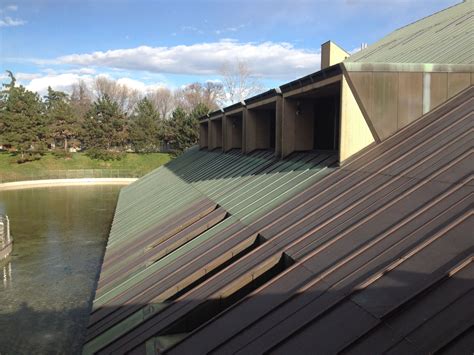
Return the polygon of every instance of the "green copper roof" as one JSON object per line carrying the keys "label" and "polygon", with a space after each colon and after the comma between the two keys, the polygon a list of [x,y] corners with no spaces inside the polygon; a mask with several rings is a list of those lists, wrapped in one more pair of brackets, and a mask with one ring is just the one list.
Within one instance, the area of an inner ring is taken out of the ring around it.
{"label": "green copper roof", "polygon": [[474,56],[474,23],[473,19],[474,11],[474,1],[467,0],[461,3],[422,19],[397,30],[372,45],[348,58],[345,62],[374,63],[406,63],[459,64],[472,64]]}

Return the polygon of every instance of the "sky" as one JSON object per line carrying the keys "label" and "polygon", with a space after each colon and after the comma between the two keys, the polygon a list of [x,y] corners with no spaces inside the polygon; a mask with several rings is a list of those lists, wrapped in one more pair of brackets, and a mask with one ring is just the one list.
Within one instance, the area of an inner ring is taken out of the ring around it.
{"label": "sky", "polygon": [[160,87],[178,88],[190,83],[221,80],[222,66],[233,65],[238,61],[244,62],[252,73],[269,89],[316,71],[320,69],[320,45],[329,39],[350,52],[356,52],[362,43],[371,44],[396,29],[461,1],[458,0],[273,0],[171,0],[12,0],[0,0],[0,79],[6,83],[5,70],[12,70],[19,82],[29,89],[43,94],[49,85],[58,90],[68,90],[71,85],[81,79],[89,83],[97,76],[103,75],[144,92]]}

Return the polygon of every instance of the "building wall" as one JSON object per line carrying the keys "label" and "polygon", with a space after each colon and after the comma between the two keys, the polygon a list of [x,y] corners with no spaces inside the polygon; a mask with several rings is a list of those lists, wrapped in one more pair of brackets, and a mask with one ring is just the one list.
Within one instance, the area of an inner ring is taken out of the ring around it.
{"label": "building wall", "polygon": [[209,121],[209,142],[208,149],[210,150],[221,147],[223,146],[222,127],[222,119],[215,119]]}
{"label": "building wall", "polygon": [[278,95],[276,103],[275,122],[275,131],[276,135],[275,140],[275,155],[277,156],[281,156],[282,154],[282,132],[283,110],[283,99],[280,95],[279,97]]}
{"label": "building wall", "polygon": [[321,70],[341,62],[348,58],[351,55],[333,42],[329,41],[321,44]]}
{"label": "building wall", "polygon": [[263,133],[268,130],[270,126],[269,121],[269,115],[270,111],[252,109],[247,111],[247,116],[246,114],[247,124],[246,147],[246,152],[250,152],[257,149],[265,149],[269,147],[269,142],[268,135]]}
{"label": "building wall", "polygon": [[296,99],[286,98],[283,101],[282,134],[282,156],[285,157],[295,151],[305,151],[313,149],[314,120],[313,103],[310,101]]}
{"label": "building wall", "polygon": [[241,114],[229,116],[224,116],[225,126],[224,133],[225,131],[224,144],[224,150],[227,151],[231,149],[242,149],[243,145],[242,143],[243,139],[243,129],[244,111]]}
{"label": "building wall", "polygon": [[199,144],[200,148],[204,148],[208,147],[209,136],[208,127],[209,123],[207,122],[202,122],[200,123],[200,127]]}
{"label": "building wall", "polygon": [[356,71],[348,71],[348,78],[356,97],[361,105],[361,109],[378,140],[384,140],[399,130],[440,105],[470,85],[471,79],[471,73],[442,72],[434,72]]}
{"label": "building wall", "polygon": [[373,136],[361,110],[347,82],[346,78],[343,78],[342,82],[341,97],[341,114],[340,118],[341,122],[340,135],[340,146],[339,159],[341,163],[348,158],[362,149],[366,147],[375,141]]}

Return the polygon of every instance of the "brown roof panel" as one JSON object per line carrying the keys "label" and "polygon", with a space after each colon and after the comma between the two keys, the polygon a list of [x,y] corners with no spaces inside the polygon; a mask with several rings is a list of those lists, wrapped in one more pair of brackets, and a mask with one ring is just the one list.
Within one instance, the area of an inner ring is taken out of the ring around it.
{"label": "brown roof panel", "polygon": [[[286,252],[295,260],[295,264],[282,274],[193,332],[183,340],[169,349],[168,353],[181,353],[193,349],[198,352],[287,352],[297,346],[314,351],[331,352],[358,346],[371,334],[381,334],[380,343],[395,337],[382,322],[411,310],[407,307],[447,282],[451,286],[460,264],[468,263],[474,251],[474,240],[468,236],[473,227],[470,212],[472,201],[472,165],[468,163],[472,158],[468,134],[472,127],[472,88],[442,107],[418,121],[315,184],[303,193],[272,212],[274,218],[266,216],[257,222],[263,236]],[[443,322],[441,313],[432,321],[425,321],[413,335],[420,334],[416,348],[401,337],[391,350],[412,349],[436,350],[446,347],[467,331],[470,321],[455,310],[463,307],[467,295],[454,303],[439,296],[440,305],[452,309],[453,322]],[[283,280],[291,281],[292,272],[302,266],[309,273],[302,285],[294,282],[291,293],[283,291]],[[433,338],[434,344],[422,340],[428,336],[421,329],[432,327],[442,329]],[[362,326],[338,335],[345,321],[354,324],[368,324],[364,331]],[[344,306],[354,310],[354,317],[345,317]]]}
{"label": "brown roof panel", "polygon": [[[153,190],[157,197],[167,198],[184,186],[197,191],[187,209],[178,204],[172,210],[175,222],[162,222],[128,240],[123,237],[130,229],[118,219],[113,222],[126,228],[123,233],[116,227],[101,283],[114,286],[100,293],[91,319],[85,352],[116,353],[155,351],[170,353],[288,353],[297,346],[303,352],[356,352],[444,351],[466,348],[473,317],[470,311],[461,312],[472,299],[472,258],[474,254],[474,241],[471,237],[473,192],[472,168],[473,88],[470,88],[381,143],[374,145],[358,154],[340,168],[333,168],[333,157],[319,153],[297,153],[288,160],[276,160],[268,152],[256,152],[247,157],[237,152],[222,154],[193,151],[174,161],[168,193]],[[131,255],[125,251],[136,243],[140,245]],[[146,190],[153,181],[147,178],[142,184]],[[125,193],[121,200],[134,200]]]}

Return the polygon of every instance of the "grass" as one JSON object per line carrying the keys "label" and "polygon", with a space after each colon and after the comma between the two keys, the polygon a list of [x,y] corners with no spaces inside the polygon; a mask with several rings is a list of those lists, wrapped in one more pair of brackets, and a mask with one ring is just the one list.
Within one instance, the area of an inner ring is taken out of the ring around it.
{"label": "grass", "polygon": [[18,164],[16,161],[17,157],[7,152],[0,152],[0,182],[39,179],[58,176],[62,178],[71,176],[69,174],[66,176],[66,170],[83,170],[100,169],[100,171],[92,172],[70,172],[72,177],[110,177],[115,176],[119,177],[140,176],[145,174],[169,161],[172,158],[170,154],[164,153],[153,153],[145,154],[127,153],[124,159],[117,161],[104,161],[91,159],[83,153],[73,153],[72,158],[68,159],[57,157],[50,153],[43,156],[40,160]]}

